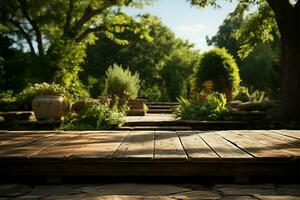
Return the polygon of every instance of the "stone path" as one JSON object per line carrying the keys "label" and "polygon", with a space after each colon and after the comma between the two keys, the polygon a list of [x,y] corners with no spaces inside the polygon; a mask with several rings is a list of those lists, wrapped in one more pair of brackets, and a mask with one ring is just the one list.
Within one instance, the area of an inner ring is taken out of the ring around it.
{"label": "stone path", "polygon": [[149,184],[127,183],[120,184],[95,184],[89,185],[85,184],[73,185],[36,185],[32,186],[19,184],[12,184],[0,185],[0,200],[14,199],[21,200],[40,200],[38,199],[51,200],[84,199],[93,200],[152,200],[156,199],[163,200],[178,200],[182,199],[203,200],[296,200],[300,199],[300,185],[276,185],[272,184],[256,185],[216,185],[209,187],[193,184],[178,184],[174,185],[160,184]]}

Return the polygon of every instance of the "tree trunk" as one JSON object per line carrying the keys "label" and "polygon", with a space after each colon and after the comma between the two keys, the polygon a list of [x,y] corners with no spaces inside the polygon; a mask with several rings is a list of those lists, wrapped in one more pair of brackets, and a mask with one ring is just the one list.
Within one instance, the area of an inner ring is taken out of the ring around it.
{"label": "tree trunk", "polygon": [[290,31],[289,35],[282,35],[282,81],[281,88],[282,94],[281,109],[281,113],[284,121],[295,122],[300,122],[300,30],[300,25],[297,19],[289,19],[294,21],[294,27]]}
{"label": "tree trunk", "polygon": [[300,122],[300,0],[299,0],[293,5],[287,0],[267,0],[274,12],[278,27],[281,34],[282,48],[282,70],[281,96],[282,94],[281,103],[281,114],[283,121],[288,122]]}

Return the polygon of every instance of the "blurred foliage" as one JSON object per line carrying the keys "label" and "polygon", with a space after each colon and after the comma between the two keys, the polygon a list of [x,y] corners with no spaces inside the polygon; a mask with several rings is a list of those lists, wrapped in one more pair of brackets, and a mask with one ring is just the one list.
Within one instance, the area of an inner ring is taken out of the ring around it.
{"label": "blurred foliage", "polygon": [[252,90],[246,87],[242,86],[240,86],[234,93],[234,100],[239,100],[243,102],[261,102],[269,99],[264,91],[256,90]]}
{"label": "blurred foliage", "polygon": [[117,96],[121,99],[133,99],[137,98],[140,87],[140,83],[139,74],[137,73],[132,74],[129,70],[130,69],[123,69],[122,67],[115,64],[115,65],[109,67],[106,73],[105,86],[104,94],[113,97]]}
{"label": "blurred foliage", "polygon": [[[278,98],[279,94],[280,80],[280,65],[279,61],[280,43],[280,36],[277,27],[272,26],[275,24],[274,14],[269,6],[264,3],[260,3],[257,11],[251,13],[245,17],[247,6],[242,8],[238,6],[234,12],[230,13],[219,28],[218,33],[210,39],[208,37],[208,44],[216,46],[221,48],[225,47],[234,57],[237,61],[240,71],[240,75],[243,85],[253,88],[253,90],[261,90],[266,91],[267,95],[273,98]],[[270,24],[270,27],[264,28],[261,23],[265,25]],[[265,39],[259,37],[263,34]],[[267,32],[261,33],[264,29]]]}
{"label": "blurred foliage", "polygon": [[199,64],[200,59],[200,55],[198,51],[193,51],[187,47],[184,46],[176,50],[174,50],[173,54],[168,57],[165,62],[164,67],[162,70],[162,76],[165,82],[166,89],[167,95],[168,93],[169,100],[174,101],[180,96],[185,97],[189,96],[191,88],[192,80],[192,76],[196,68]]}
{"label": "blurred foliage", "polygon": [[[4,45],[0,49],[0,56],[5,53],[2,49],[6,49],[10,50],[13,46],[12,54],[5,56],[4,70],[6,78],[5,83],[1,85],[1,89],[12,89],[17,91],[21,90],[29,84],[43,81],[50,82],[56,82],[75,94],[78,98],[87,97],[88,93],[78,76],[86,54],[86,45],[94,43],[100,36],[108,38],[114,42],[123,45],[129,42],[125,39],[119,37],[121,33],[127,31],[137,35],[141,38],[151,39],[148,28],[149,24],[156,24],[156,20],[152,16],[146,15],[130,16],[121,11],[123,7],[136,7],[140,8],[144,5],[153,2],[150,0],[119,0],[115,1],[105,0],[76,0],[72,1],[58,0],[47,1],[29,0],[16,0],[8,1],[0,0],[0,40],[5,39]],[[98,36],[94,33],[98,32]]]}
{"label": "blurred foliage", "polygon": [[89,104],[85,105],[82,109],[76,112],[70,114],[70,115],[65,117],[60,128],[64,130],[99,130],[116,128],[120,126],[124,123],[124,117],[126,114],[126,106],[122,106],[121,110],[117,104],[110,106],[107,104],[102,104],[95,102],[93,104]]}
{"label": "blurred foliage", "polygon": [[229,120],[231,111],[227,106],[227,100],[224,94],[213,91],[214,85],[211,80],[203,83],[202,88],[200,92],[195,88],[193,89],[192,94],[190,98],[179,97],[177,99],[180,105],[174,113],[176,117],[179,117],[183,119],[194,120]]}
{"label": "blurred foliage", "polygon": [[[106,38],[102,38],[93,45],[89,46],[87,50],[87,56],[86,63],[84,67],[84,71],[80,74],[81,79],[86,83],[88,83],[90,77],[96,77],[99,81],[90,90],[92,96],[98,96],[104,88],[104,78],[106,69],[114,63],[127,67],[133,72],[138,72],[142,82],[139,97],[151,100],[169,100],[168,90],[166,87],[168,81],[166,75],[171,76],[164,73],[167,71],[171,73],[178,70],[180,75],[186,80],[188,80],[193,72],[194,66],[191,66],[199,59],[199,52],[192,50],[193,45],[185,41],[178,39],[171,30],[160,22],[156,25],[149,25],[151,40],[143,39],[128,31],[121,34],[123,38],[125,38],[130,42],[126,45],[119,45]],[[172,58],[176,59],[178,63],[172,62]],[[166,70],[165,71],[165,67],[170,69]]]}
{"label": "blurred foliage", "polygon": [[196,85],[202,89],[203,89],[203,83],[207,81],[212,81],[214,85],[214,91],[224,93],[229,91],[233,91],[239,86],[240,82],[239,70],[235,61],[233,57],[228,53],[226,49],[222,48],[214,48],[208,52],[204,53],[201,59],[200,64],[196,72]]}
{"label": "blurred foliage", "polygon": [[183,119],[192,120],[226,120],[230,119],[230,111],[226,106],[226,97],[222,94],[218,93],[214,93],[208,94],[204,96],[200,93],[196,94],[195,93],[191,99],[187,99],[182,97],[178,98],[178,101],[180,105],[178,109],[177,109],[175,113],[176,117],[179,117]]}

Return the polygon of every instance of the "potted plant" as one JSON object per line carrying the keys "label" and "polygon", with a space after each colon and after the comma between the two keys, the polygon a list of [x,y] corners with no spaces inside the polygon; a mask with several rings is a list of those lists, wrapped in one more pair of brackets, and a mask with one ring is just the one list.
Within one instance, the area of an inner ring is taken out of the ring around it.
{"label": "potted plant", "polygon": [[46,83],[43,83],[39,84],[35,84],[24,89],[22,93],[18,96],[22,97],[23,101],[31,101],[32,103],[32,109],[34,112],[35,116],[38,120],[42,120],[59,119],[62,117],[67,107],[69,98],[69,94],[63,87],[59,85],[54,83],[50,84]]}

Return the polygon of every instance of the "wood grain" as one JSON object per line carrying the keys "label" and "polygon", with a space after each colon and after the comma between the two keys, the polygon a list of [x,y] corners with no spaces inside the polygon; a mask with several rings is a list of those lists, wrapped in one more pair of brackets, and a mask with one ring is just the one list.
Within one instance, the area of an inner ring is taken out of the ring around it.
{"label": "wood grain", "polygon": [[155,134],[155,149],[154,160],[167,160],[182,161],[187,159],[187,156],[175,131],[156,131]]}
{"label": "wood grain", "polygon": [[250,158],[253,157],[242,150],[214,132],[198,132],[198,134],[214,151],[222,158]]}
{"label": "wood grain", "polygon": [[178,131],[177,133],[187,154],[189,159],[192,160],[198,160],[210,158],[219,158],[219,156],[204,142],[202,138],[200,138],[196,132],[192,131]]}
{"label": "wood grain", "polygon": [[285,157],[290,155],[282,151],[271,148],[263,144],[256,141],[257,140],[250,139],[246,137],[243,135],[243,131],[221,131],[223,132],[218,132],[219,135],[235,144],[246,151],[253,155],[257,158],[272,158]]}
{"label": "wood grain", "polygon": [[71,157],[81,159],[79,158],[88,159],[111,159],[113,155],[118,148],[120,146],[124,139],[129,133],[129,131],[102,131],[102,132],[91,134],[89,136],[90,140],[91,141],[86,144],[79,147],[75,150],[73,152],[70,156]]}
{"label": "wood grain", "polygon": [[131,131],[127,136],[113,156],[114,159],[119,160],[153,160],[154,152],[154,131]]}

